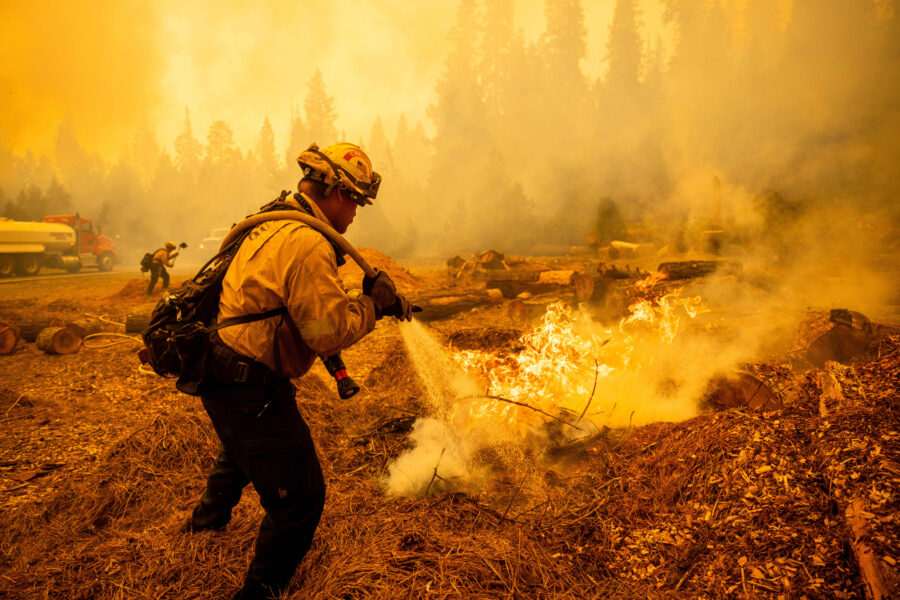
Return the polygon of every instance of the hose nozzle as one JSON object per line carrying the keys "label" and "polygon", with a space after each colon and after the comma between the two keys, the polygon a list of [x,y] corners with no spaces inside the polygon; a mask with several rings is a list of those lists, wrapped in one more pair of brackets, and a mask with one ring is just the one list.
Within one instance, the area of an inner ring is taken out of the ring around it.
{"label": "hose nozzle", "polygon": [[347,399],[353,396],[360,390],[360,386],[347,374],[345,365],[339,353],[328,357],[321,357],[322,361],[329,373],[335,380],[340,398]]}

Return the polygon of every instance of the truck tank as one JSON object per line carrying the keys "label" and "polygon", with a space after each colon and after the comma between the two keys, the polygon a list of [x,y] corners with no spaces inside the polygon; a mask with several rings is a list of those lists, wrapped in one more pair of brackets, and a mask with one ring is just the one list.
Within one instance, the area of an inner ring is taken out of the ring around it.
{"label": "truck tank", "polygon": [[42,252],[63,253],[71,252],[74,247],[76,239],[74,230],[68,225],[53,223],[0,220],[0,253],[5,252],[17,253],[28,252],[38,253]]}

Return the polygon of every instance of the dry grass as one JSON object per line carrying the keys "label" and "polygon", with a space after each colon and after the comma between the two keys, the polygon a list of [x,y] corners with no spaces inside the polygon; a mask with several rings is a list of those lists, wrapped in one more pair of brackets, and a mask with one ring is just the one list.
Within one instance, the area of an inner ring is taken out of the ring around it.
{"label": "dry grass", "polygon": [[[365,389],[350,401],[340,401],[326,372],[319,366],[298,382],[298,401],[317,443],[328,486],[326,510],[313,546],[284,597],[296,599],[405,598],[864,598],[862,583],[843,515],[850,498],[864,497],[871,542],[889,580],[898,581],[893,561],[900,560],[897,495],[900,482],[900,338],[885,340],[872,362],[851,368],[830,368],[845,398],[824,417],[819,414],[819,371],[807,374],[800,399],[777,413],[711,412],[682,423],[659,423],[596,437],[589,444],[541,454],[515,448],[486,450],[485,459],[508,450],[523,460],[494,460],[494,478],[485,489],[463,493],[436,492],[424,498],[394,499],[384,496],[379,482],[391,461],[405,449],[412,420],[425,413],[420,383],[404,351],[396,324],[388,323],[343,355],[349,370]],[[0,412],[7,411],[0,457],[0,598],[224,598],[241,584],[262,512],[250,487],[226,531],[185,535],[180,528],[201,491],[218,443],[198,400],[175,393],[166,382],[137,373],[129,344],[51,359],[27,347],[4,359]],[[442,322],[440,331],[459,346],[483,347],[513,343],[507,327],[497,327],[499,308]],[[758,366],[773,379],[786,376],[783,370]],[[22,473],[47,472],[28,480]]]}

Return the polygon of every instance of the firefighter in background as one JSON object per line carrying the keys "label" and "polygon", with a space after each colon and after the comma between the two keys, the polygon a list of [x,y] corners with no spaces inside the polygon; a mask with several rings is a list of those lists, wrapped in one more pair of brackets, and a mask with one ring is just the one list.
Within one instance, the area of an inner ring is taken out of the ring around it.
{"label": "firefighter in background", "polygon": [[[325,482],[310,431],[299,412],[291,379],[307,373],[317,356],[332,356],[355,343],[374,329],[376,321],[386,316],[409,320],[412,307],[383,271],[363,280],[363,294],[353,298],[344,291],[338,277],[338,265],[345,263],[341,249],[318,231],[297,220],[278,220],[259,223],[242,243],[223,278],[217,321],[273,311],[268,318],[222,328],[211,334],[211,355],[201,399],[222,444],[209,475],[206,489],[185,526],[186,531],[217,530],[226,527],[247,483],[253,483],[265,512],[255,543],[255,553],[242,586],[233,599],[266,599],[280,597],[310,546],[325,504]],[[303,211],[344,234],[360,207],[372,204],[381,182],[367,155],[355,144],[339,143],[320,149],[314,144],[297,157],[303,176],[293,197],[286,192],[268,208]]]}
{"label": "firefighter in background", "polygon": [[146,293],[147,297],[151,295],[157,281],[161,278],[163,291],[168,288],[170,279],[166,267],[174,267],[174,260],[178,255],[177,245],[172,241],[168,241],[163,248],[161,248],[154,253],[150,268],[150,278]]}

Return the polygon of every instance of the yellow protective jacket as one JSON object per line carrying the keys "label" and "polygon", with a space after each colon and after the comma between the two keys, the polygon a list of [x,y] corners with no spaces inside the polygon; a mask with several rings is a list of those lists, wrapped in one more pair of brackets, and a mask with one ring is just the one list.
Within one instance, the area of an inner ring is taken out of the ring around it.
{"label": "yellow protective jacket", "polygon": [[167,267],[173,267],[174,265],[170,259],[170,255],[169,251],[165,248],[161,248],[155,252],[152,259],[152,263],[158,264]]}
{"label": "yellow protective jacket", "polygon": [[[349,347],[375,328],[375,309],[373,301],[368,296],[348,297],[339,280],[335,250],[323,234],[298,221],[277,220],[260,223],[245,239],[226,272],[220,299],[218,320],[263,312],[283,306],[287,308],[287,315],[219,329],[218,333],[224,343],[237,352],[264,364],[281,376],[296,377],[309,371],[317,355],[329,356]],[[315,217],[332,225],[314,202],[308,201]],[[273,339],[279,344],[280,366],[275,364]]]}

